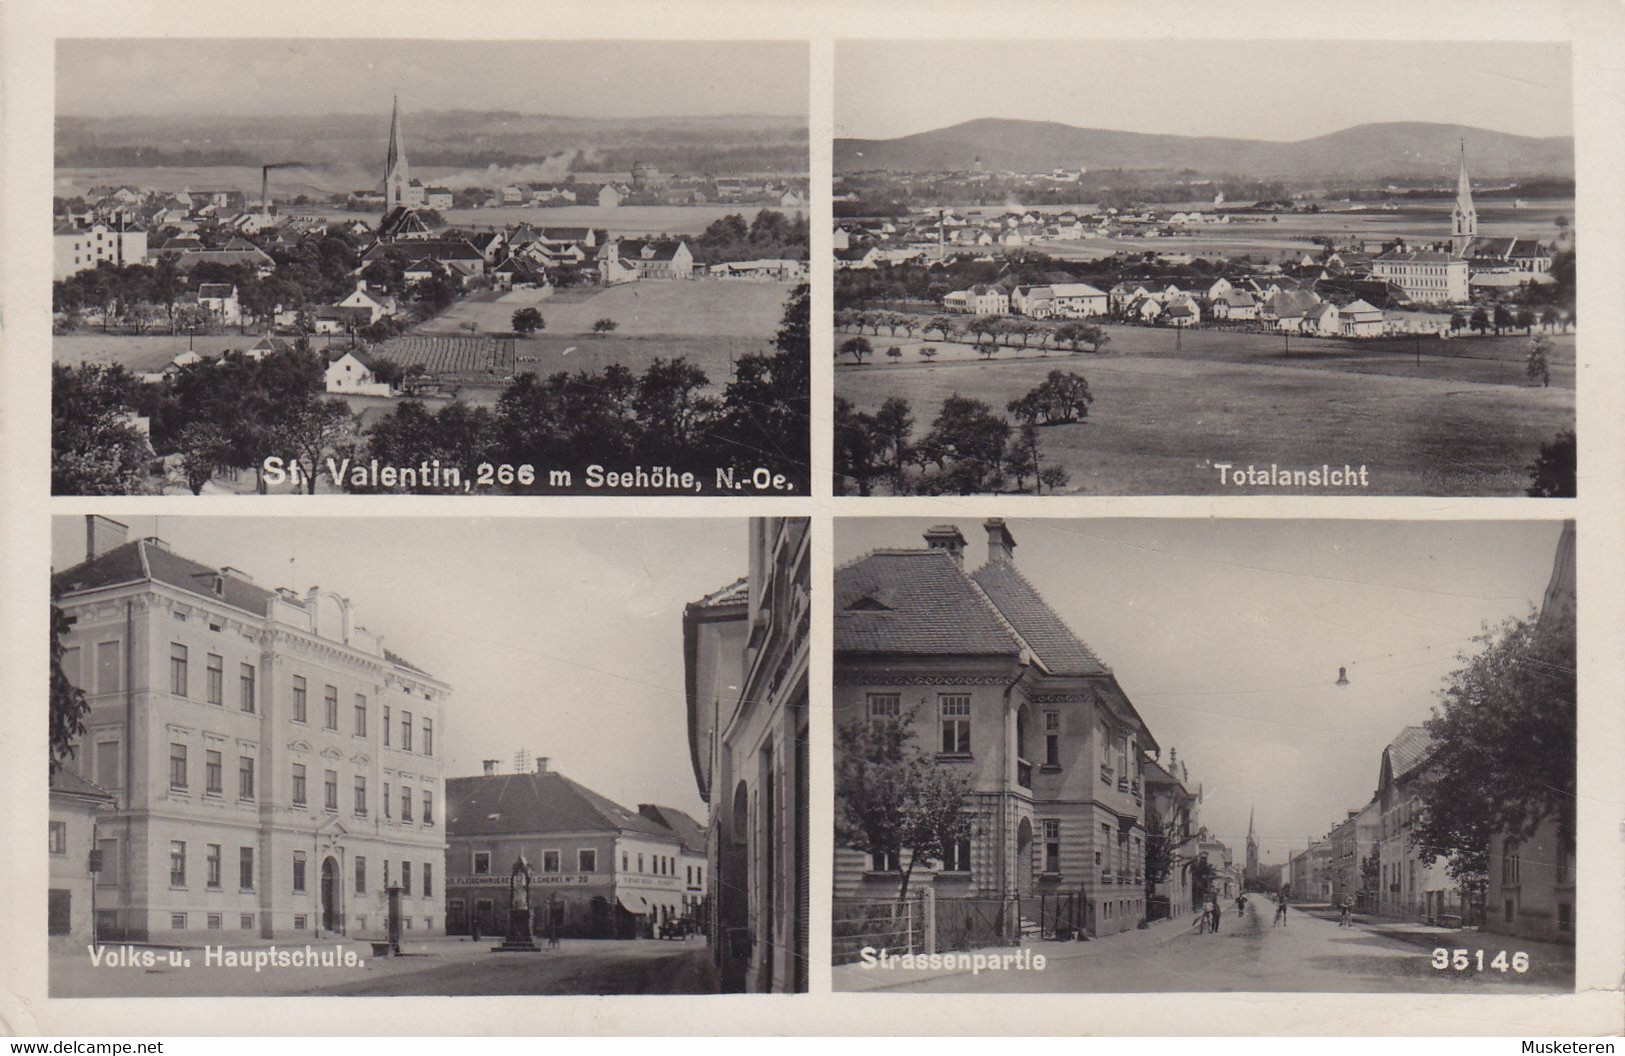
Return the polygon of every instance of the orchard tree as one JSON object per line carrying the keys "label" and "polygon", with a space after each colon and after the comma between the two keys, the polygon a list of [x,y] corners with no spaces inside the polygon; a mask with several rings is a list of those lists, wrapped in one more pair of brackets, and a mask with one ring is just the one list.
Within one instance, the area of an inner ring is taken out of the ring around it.
{"label": "orchard tree", "polygon": [[1010,402],[1006,409],[1019,421],[1046,425],[1073,423],[1086,417],[1093,398],[1085,378],[1075,373],[1052,369],[1046,380],[1019,399]]}
{"label": "orchard tree", "polygon": [[602,335],[615,331],[618,327],[618,322],[610,318],[605,317],[597,320],[592,324],[592,331],[594,335]]}
{"label": "orchard tree", "polygon": [[515,333],[527,336],[545,328],[545,321],[540,311],[534,307],[525,307],[517,310],[512,314],[511,325]]}
{"label": "orchard tree", "polygon": [[852,356],[855,364],[861,365],[864,357],[872,353],[873,347],[866,338],[860,336],[851,338],[842,343],[840,353]]}

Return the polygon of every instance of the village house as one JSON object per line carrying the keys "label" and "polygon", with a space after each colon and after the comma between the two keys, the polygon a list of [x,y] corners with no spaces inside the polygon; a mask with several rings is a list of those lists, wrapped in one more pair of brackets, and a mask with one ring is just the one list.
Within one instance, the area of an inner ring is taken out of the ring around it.
{"label": "village house", "polygon": [[96,941],[96,890],[101,872],[107,869],[99,844],[101,820],[117,808],[115,795],[91,782],[75,770],[65,766],[49,775],[49,882],[47,908],[49,944],[52,953],[80,953]]}
{"label": "village house", "polygon": [[810,938],[810,782],[808,693],[811,554],[809,522],[803,518],[757,518],[751,520],[748,575],[686,606],[682,618],[689,753],[700,795],[707,805],[707,897],[714,910],[708,923],[711,952],[725,992],[804,992],[808,989]]}
{"label": "village house", "polygon": [[[912,882],[931,889],[934,899],[1016,898],[1021,920],[1009,919],[1010,938],[1039,917],[1045,896],[1073,927],[1092,936],[1132,930],[1146,920],[1144,756],[1158,745],[1111,671],[1071,630],[1014,564],[1015,539],[1001,518],[986,524],[988,561],[973,573],[964,568],[965,538],[954,525],[937,526],[925,533],[925,548],[877,550],[835,571],[835,724],[904,722],[937,764],[965,777],[969,788],[963,807],[975,818],[971,832],[944,861],[914,862]],[[909,849],[863,851],[837,846],[834,879],[837,898],[895,899]],[[1061,895],[1073,896],[1063,911]]]}
{"label": "village house", "polygon": [[214,322],[221,325],[238,325],[242,320],[237,288],[234,284],[226,284],[203,284],[199,286],[196,297],[198,305],[209,314]]}
{"label": "village house", "polygon": [[625,281],[660,280],[688,280],[694,277],[694,258],[685,240],[676,239],[628,239],[614,238],[604,243],[598,253],[602,281],[606,286]]}
{"label": "village house", "polygon": [[1209,310],[1213,319],[1220,321],[1251,321],[1258,319],[1258,306],[1252,295],[1243,290],[1229,289],[1213,298]]}
{"label": "village house", "polygon": [[325,392],[336,395],[358,395],[387,397],[393,395],[392,385],[377,380],[372,357],[363,351],[352,349],[330,349],[325,352]]}
{"label": "village house", "polygon": [[352,604],[331,589],[267,590],[236,569],[211,567],[176,554],[159,538],[126,541],[126,527],[106,518],[88,517],[86,560],[52,577],[71,628],[64,638],[63,671],[87,696],[86,732],[69,768],[115,797],[114,809],[98,818],[95,926],[101,940],[194,946],[206,942],[382,936],[388,888],[400,883],[404,926],[419,934],[439,934],[444,923],[437,880],[446,852],[440,819],[442,761],[434,742],[450,687],[389,650],[360,624]]}
{"label": "village house", "polygon": [[980,315],[999,315],[1010,314],[1010,294],[997,285],[977,284],[965,290],[950,292],[943,297],[943,307],[950,312]]}

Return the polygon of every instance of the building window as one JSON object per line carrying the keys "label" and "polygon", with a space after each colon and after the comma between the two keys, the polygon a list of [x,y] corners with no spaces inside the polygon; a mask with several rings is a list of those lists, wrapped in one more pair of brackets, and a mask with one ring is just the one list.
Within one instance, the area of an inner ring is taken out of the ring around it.
{"label": "building window", "polygon": [[172,913],[171,916],[170,926],[172,930],[186,930],[187,926],[187,914],[183,913]]}
{"label": "building window", "polygon": [[876,851],[871,853],[871,870],[875,872],[900,872],[899,852],[895,851]]}
{"label": "building window", "polygon": [[355,778],[354,791],[354,813],[363,817],[368,814],[366,789],[366,780],[364,776],[358,774]]}
{"label": "building window", "polygon": [[432,791],[426,789],[423,791],[422,800],[422,813],[421,817],[423,825],[430,826],[434,825],[433,808],[433,798]]}
{"label": "building window", "polygon": [[307,915],[297,914],[293,918],[293,930],[306,930],[307,926]]}
{"label": "building window", "polygon": [[640,853],[636,855],[637,868],[637,872],[642,873],[644,870],[644,856]]}
{"label": "building window", "polygon": [[867,718],[872,725],[899,721],[901,716],[901,701],[900,694],[890,693],[869,693],[866,698]]}
{"label": "building window", "polygon": [[180,743],[171,743],[170,758],[170,788],[176,790],[186,790],[188,786],[187,779],[187,745]]}
{"label": "building window", "polygon": [[404,786],[401,789],[400,800],[400,816],[402,821],[409,824],[412,820],[412,792],[410,787]]}
{"label": "building window", "polygon": [[96,782],[106,790],[121,788],[120,772],[121,768],[121,741],[98,741],[96,747]]}
{"label": "building window", "polygon": [[408,752],[412,751],[412,717],[410,712],[402,711],[401,716],[401,750]]}
{"label": "building window", "polygon": [[101,854],[101,870],[96,877],[96,886],[113,887],[119,886],[119,847],[117,839],[103,839],[96,842]]}
{"label": "building window", "polygon": [[1520,884],[1521,864],[1521,842],[1516,839],[1506,839],[1503,845],[1502,866],[1502,876],[1501,881],[1504,886],[1511,886]]}
{"label": "building window", "polygon": [[242,712],[253,714],[256,709],[255,687],[256,679],[255,667],[250,664],[241,664],[240,669],[240,708]]}
{"label": "building window", "polygon": [[1059,749],[1060,745],[1060,714],[1057,710],[1044,711],[1045,745],[1045,765],[1052,766],[1060,766],[1060,761]]}
{"label": "building window", "polygon": [[255,794],[254,761],[253,757],[241,756],[239,767],[239,798],[243,800],[252,800]]}
{"label": "building window", "polygon": [[292,764],[292,803],[297,806],[302,806],[307,803],[306,768],[304,764]]}
{"label": "building window", "polygon": [[387,704],[383,708],[382,722],[383,732],[383,744],[387,747],[391,745],[391,709]]}
{"label": "building window", "polygon": [[403,893],[409,895],[412,893],[412,870],[410,861],[401,861],[401,885]]}
{"label": "building window", "polygon": [[305,677],[295,675],[292,680],[293,688],[293,720],[302,723],[307,722],[307,687]]}
{"label": "building window", "polygon": [[338,729],[338,692],[335,686],[325,686],[325,708],[324,727],[333,730]]}
{"label": "building window", "polygon": [[222,846],[215,844],[207,844],[206,849],[206,863],[207,887],[217,889],[221,887],[222,869]]}
{"label": "building window", "polygon": [[969,755],[971,751],[970,728],[970,696],[965,694],[945,694],[940,696],[941,722],[941,751],[945,754]]}
{"label": "building window", "polygon": [[171,693],[176,696],[183,697],[188,696],[188,670],[187,647],[177,643],[172,643],[170,672],[171,676]]}
{"label": "building window", "polygon": [[428,898],[432,897],[433,893],[432,886],[433,882],[432,863],[426,862],[423,864],[422,893],[423,897]]}
{"label": "building window", "polygon": [[223,795],[223,770],[222,753],[217,750],[206,750],[206,794],[216,796]]}
{"label": "building window", "polygon": [[[949,849],[949,855],[943,864],[943,871],[968,874],[971,870],[971,842],[968,837],[954,842]],[[693,883],[691,875],[688,882]]]}
{"label": "building window", "polygon": [[422,736],[423,742],[422,751],[425,756],[433,756],[433,726],[432,719],[428,718],[424,718],[422,724]]}
{"label": "building window", "polygon": [[473,852],[472,868],[474,875],[490,875],[490,852]]}
{"label": "building window", "polygon": [[1050,874],[1058,874],[1060,870],[1060,824],[1059,819],[1045,819],[1042,823],[1044,846],[1044,863],[1043,872]]}
{"label": "building window", "polygon": [[578,853],[578,873],[596,873],[596,849],[580,849]]}
{"label": "building window", "polygon": [[56,855],[65,855],[67,851],[67,831],[66,822],[58,821],[49,821],[49,853]]}
{"label": "building window", "polygon": [[324,770],[324,808],[328,811],[336,812],[338,808],[338,776],[335,770]]}
{"label": "building window", "polygon": [[98,642],[96,649],[97,675],[97,693],[106,694],[119,692],[122,688],[123,675],[122,656],[122,644],[120,641]]}
{"label": "building window", "polygon": [[[561,872],[560,852],[556,850],[544,850],[542,857],[542,872],[547,873],[557,873]],[[623,854],[623,872],[625,867]]]}
{"label": "building window", "polygon": [[306,889],[306,853],[301,851],[295,851],[293,855],[292,872],[292,890],[296,893],[303,893]]}
{"label": "building window", "polygon": [[186,845],[184,841],[172,841],[170,845],[170,887],[184,887],[186,883]]}
{"label": "building window", "polygon": [[254,889],[254,847],[241,847],[239,858],[239,885],[241,890],[248,891]]}
{"label": "building window", "polygon": [[357,694],[355,698],[354,709],[354,736],[367,737],[367,701],[365,696]]}
{"label": "building window", "polygon": [[207,702],[214,705],[223,705],[223,660],[221,656],[212,653],[207,655],[207,667],[206,671],[207,685]]}
{"label": "building window", "polygon": [[241,930],[253,930],[255,926],[255,918],[254,914],[241,914],[239,925]]}

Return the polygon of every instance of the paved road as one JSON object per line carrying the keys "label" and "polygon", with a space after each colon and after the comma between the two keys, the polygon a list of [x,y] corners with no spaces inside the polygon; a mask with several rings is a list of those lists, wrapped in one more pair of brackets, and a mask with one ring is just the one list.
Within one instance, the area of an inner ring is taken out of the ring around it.
{"label": "paved road", "polygon": [[[94,966],[84,953],[51,957],[49,986],[52,997],[343,995],[395,996],[400,995],[674,994],[716,992],[717,986],[705,945],[696,939],[683,943],[654,940],[565,940],[559,949],[532,953],[491,953],[492,939],[475,944],[455,937],[407,944],[408,957],[372,958],[365,945],[344,943],[361,954],[365,963],[356,966],[252,969],[206,966],[201,950],[184,951],[191,967],[115,968]],[[332,945],[311,944],[318,949],[332,949]]]}
{"label": "paved road", "polygon": [[[1242,918],[1228,905],[1218,934],[1199,934],[1173,921],[1085,943],[1036,942],[1028,948],[1047,957],[1044,971],[919,971],[842,966],[834,969],[834,987],[839,990],[900,990],[914,992],[1149,992],[1172,991],[1415,992],[1572,991],[1573,950],[1522,943],[1508,937],[1439,929],[1435,934],[1384,934],[1380,925],[1339,928],[1336,923],[1294,908],[1283,927],[1272,924],[1273,908],[1253,900]],[[1460,975],[1431,968],[1430,958],[1435,945],[1489,949],[1489,961],[1498,949],[1529,949],[1535,968],[1525,975],[1493,971]]]}

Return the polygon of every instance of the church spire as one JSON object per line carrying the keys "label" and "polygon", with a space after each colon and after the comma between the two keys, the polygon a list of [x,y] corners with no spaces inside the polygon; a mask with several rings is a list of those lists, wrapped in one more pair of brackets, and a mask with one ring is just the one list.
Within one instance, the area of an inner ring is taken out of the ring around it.
{"label": "church spire", "polygon": [[386,160],[386,170],[384,182],[385,214],[396,207],[406,205],[407,189],[409,178],[397,95],[393,100],[392,116]]}
{"label": "church spire", "polygon": [[1250,808],[1249,819],[1249,826],[1247,840],[1250,843],[1255,842],[1255,835],[1254,816],[1255,812],[1254,808]]}
{"label": "church spire", "polygon": [[1472,196],[1471,185],[1465,157],[1465,143],[1462,139],[1456,201],[1452,216],[1452,247],[1457,256],[1464,256],[1477,235],[1477,218]]}

